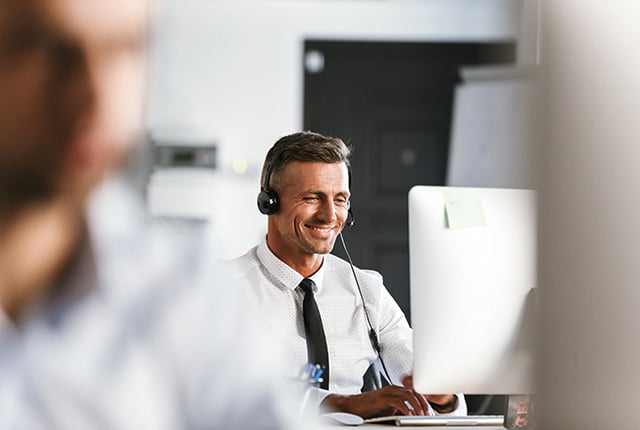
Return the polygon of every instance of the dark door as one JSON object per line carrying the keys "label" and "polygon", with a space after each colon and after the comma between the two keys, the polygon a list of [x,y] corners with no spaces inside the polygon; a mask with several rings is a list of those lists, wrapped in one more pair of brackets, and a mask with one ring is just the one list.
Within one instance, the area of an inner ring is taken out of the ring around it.
{"label": "dark door", "polygon": [[[458,80],[460,66],[484,64],[513,63],[515,49],[514,43],[394,43],[305,41],[304,110],[304,129],[339,137],[353,146],[352,167],[352,206],[356,219],[354,227],[345,231],[344,236],[355,265],[375,269],[384,275],[385,284],[410,320],[409,294],[408,231],[407,193],[412,185],[441,185],[445,182],[454,87]],[[333,252],[344,257],[341,247],[337,245]]]}

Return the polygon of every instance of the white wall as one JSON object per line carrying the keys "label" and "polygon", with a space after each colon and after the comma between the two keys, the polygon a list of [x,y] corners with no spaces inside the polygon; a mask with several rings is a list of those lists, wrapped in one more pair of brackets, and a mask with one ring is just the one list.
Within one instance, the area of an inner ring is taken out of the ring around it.
{"label": "white wall", "polygon": [[[518,37],[521,2],[510,0],[301,0],[209,0],[164,0],[159,3],[148,122],[151,129],[181,129],[184,133],[215,138],[219,145],[221,167],[215,173],[218,180],[211,194],[218,202],[212,217],[215,237],[224,245],[222,252],[225,256],[237,255],[257,242],[265,232],[266,220],[254,207],[260,167],[266,151],[279,137],[302,128],[303,40],[310,38],[388,41],[392,40],[413,41],[484,41]],[[245,175],[234,174],[229,166],[237,158],[246,159],[249,167]]]}

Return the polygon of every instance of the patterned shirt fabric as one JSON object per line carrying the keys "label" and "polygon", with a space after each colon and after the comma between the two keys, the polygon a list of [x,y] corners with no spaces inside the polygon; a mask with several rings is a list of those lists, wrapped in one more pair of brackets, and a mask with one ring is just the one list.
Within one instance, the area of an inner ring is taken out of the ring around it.
{"label": "patterned shirt fabric", "polygon": [[186,231],[176,231],[158,223],[151,225],[127,192],[117,185],[108,185],[96,192],[88,208],[88,230],[85,242],[74,261],[48,291],[55,292],[33,307],[16,326],[0,309],[0,428],[4,430],[79,429],[285,429],[307,428],[292,422],[291,406],[283,392],[282,381],[272,374],[282,361],[281,350],[264,330],[255,299],[236,288],[209,256],[209,252]]}
{"label": "patterned shirt fabric", "polygon": [[[328,346],[330,365],[330,383],[328,392],[321,393],[320,400],[328,393],[349,394],[360,393],[363,385],[363,376],[371,364],[378,358],[369,338],[369,329],[360,295],[349,263],[331,254],[327,254],[320,269],[311,278],[317,286],[316,298],[322,318]],[[232,272],[241,276],[271,314],[287,343],[293,364],[290,370],[292,376],[307,363],[307,355],[302,310],[303,292],[298,286],[303,277],[271,252],[265,241],[229,263]],[[373,328],[378,335],[382,359],[394,384],[400,385],[401,378],[412,372],[412,331],[402,311],[384,286],[382,277],[378,272],[354,268],[366,305],[366,309]],[[461,395],[460,407],[454,414],[466,414],[466,405]]]}

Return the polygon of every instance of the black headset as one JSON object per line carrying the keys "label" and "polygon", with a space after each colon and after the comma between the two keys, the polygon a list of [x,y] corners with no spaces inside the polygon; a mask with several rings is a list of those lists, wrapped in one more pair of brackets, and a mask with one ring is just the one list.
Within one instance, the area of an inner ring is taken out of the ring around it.
{"label": "black headset", "polygon": [[[279,208],[279,201],[278,196],[275,190],[270,189],[270,178],[275,165],[286,148],[280,148],[274,155],[266,170],[264,184],[262,191],[260,191],[257,197],[257,203],[258,209],[262,214],[269,215],[275,214]],[[354,225],[355,219],[349,202],[348,212],[345,224],[350,227]],[[346,162],[348,170],[348,179],[349,189],[351,189],[351,171],[350,166]]]}

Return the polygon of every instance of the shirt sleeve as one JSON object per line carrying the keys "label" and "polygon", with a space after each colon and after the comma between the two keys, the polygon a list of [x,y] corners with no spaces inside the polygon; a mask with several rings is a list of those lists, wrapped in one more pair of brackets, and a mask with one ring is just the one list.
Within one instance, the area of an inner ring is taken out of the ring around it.
{"label": "shirt sleeve", "polygon": [[366,271],[366,288],[369,293],[367,299],[372,301],[376,304],[373,324],[376,329],[383,363],[393,383],[401,385],[402,377],[412,373],[412,331],[403,312],[383,284],[382,277],[378,272]]}

